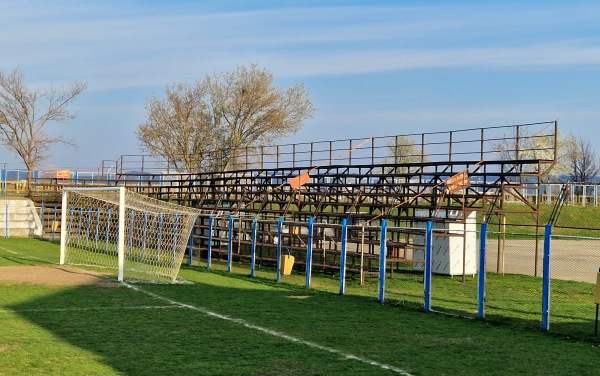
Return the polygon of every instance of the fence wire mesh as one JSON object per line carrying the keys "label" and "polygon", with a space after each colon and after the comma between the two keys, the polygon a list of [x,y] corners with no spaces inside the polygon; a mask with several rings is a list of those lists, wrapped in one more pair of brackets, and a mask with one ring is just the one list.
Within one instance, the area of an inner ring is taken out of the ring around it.
{"label": "fence wire mesh", "polygon": [[597,250],[600,245],[600,238],[567,237],[559,235],[554,235],[551,240],[550,273],[551,278],[550,287],[550,305],[551,331],[568,335],[581,336],[588,336],[594,331],[596,307],[594,297],[597,288],[596,283],[600,265],[600,255]]}
{"label": "fence wire mesh", "polygon": [[[549,309],[550,331],[580,337],[593,338],[595,281],[600,263],[600,255],[597,251],[600,237],[553,234],[548,244],[543,228],[506,226],[513,231],[499,232],[494,224],[483,234],[480,222],[452,223],[442,221],[431,226],[431,266],[430,311],[502,322],[539,330],[543,320],[544,253],[548,247],[550,253],[549,284]],[[356,295],[366,296],[394,305],[404,305],[419,309],[427,308],[427,259],[426,222],[418,222],[416,227],[388,227],[385,232],[385,245],[382,249],[382,226],[364,226],[360,224],[333,224],[302,221],[257,219],[247,216],[200,217],[194,234],[193,251],[199,265],[210,265],[207,252],[210,247],[212,260],[225,269],[227,265],[233,265],[233,273],[251,274],[256,269],[257,277]],[[285,276],[277,267],[282,268],[281,256],[294,257],[292,273]],[[481,255],[485,258],[485,270],[481,270]],[[310,276],[324,276],[326,283]],[[381,249],[386,253],[382,264]]]}
{"label": "fence wire mesh", "polygon": [[[490,319],[503,320],[525,323],[530,327],[540,328],[542,279],[541,273],[543,242],[537,234],[488,232],[486,246],[485,316]],[[537,264],[541,265],[536,269]]]}

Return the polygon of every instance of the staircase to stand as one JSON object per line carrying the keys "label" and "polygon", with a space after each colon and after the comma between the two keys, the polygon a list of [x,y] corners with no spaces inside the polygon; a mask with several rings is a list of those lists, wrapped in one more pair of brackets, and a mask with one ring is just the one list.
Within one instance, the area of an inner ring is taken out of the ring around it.
{"label": "staircase to stand", "polygon": [[32,201],[28,199],[10,198],[0,199],[0,237],[10,237],[14,238],[23,237],[42,237],[42,225],[38,214]]}

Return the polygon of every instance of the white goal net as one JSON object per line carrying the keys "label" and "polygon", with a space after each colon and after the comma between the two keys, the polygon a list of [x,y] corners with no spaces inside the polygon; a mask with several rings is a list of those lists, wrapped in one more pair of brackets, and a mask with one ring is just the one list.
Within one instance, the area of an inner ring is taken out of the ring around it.
{"label": "white goal net", "polygon": [[62,205],[60,259],[60,264],[82,265],[113,268],[118,269],[118,279],[175,283],[192,229],[200,210],[161,201],[129,191],[122,187],[104,188],[67,188],[63,190]]}

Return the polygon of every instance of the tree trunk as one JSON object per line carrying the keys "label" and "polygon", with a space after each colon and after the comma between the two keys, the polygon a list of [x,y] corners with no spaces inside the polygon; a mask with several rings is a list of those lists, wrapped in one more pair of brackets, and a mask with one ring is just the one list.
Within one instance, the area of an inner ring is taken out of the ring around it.
{"label": "tree trunk", "polygon": [[27,192],[27,197],[31,198],[32,196],[32,191],[31,187],[33,172],[33,166],[27,165],[26,164],[27,169],[26,188],[25,188]]}

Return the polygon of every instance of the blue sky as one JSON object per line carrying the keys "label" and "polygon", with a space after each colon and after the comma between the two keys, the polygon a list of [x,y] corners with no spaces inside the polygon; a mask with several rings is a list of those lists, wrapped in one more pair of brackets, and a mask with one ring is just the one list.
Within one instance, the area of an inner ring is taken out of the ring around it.
{"label": "blue sky", "polygon": [[[165,85],[180,81],[190,82],[216,72],[228,71],[241,64],[256,63],[272,72],[279,87],[304,82],[318,111],[302,130],[284,142],[302,142],[505,125],[558,119],[562,134],[585,135],[600,150],[600,2],[516,1],[490,2],[460,1],[14,1],[0,0],[0,68],[7,72],[20,65],[30,87],[43,89],[73,81],[87,82],[88,88],[71,107],[79,116],[66,125],[51,126],[52,131],[72,138],[80,147],[76,150],[58,146],[43,168],[97,169],[102,160],[113,160],[124,154],[141,154],[134,132],[145,117],[144,103],[150,95],[162,95]],[[12,169],[22,166],[18,159],[2,149],[0,161]]]}

